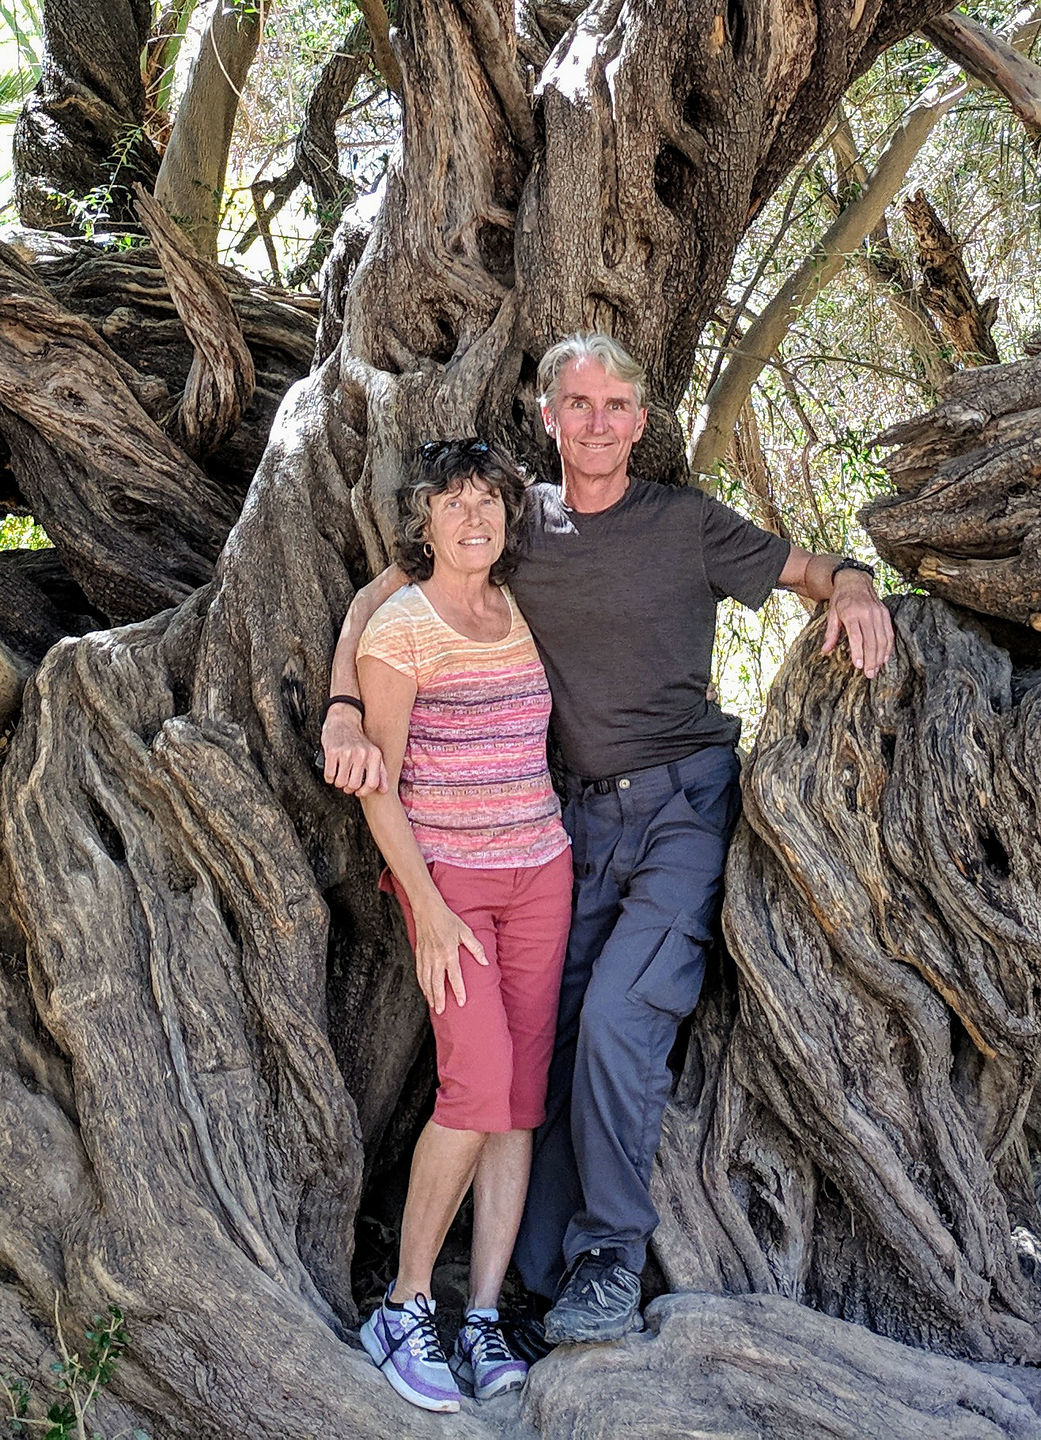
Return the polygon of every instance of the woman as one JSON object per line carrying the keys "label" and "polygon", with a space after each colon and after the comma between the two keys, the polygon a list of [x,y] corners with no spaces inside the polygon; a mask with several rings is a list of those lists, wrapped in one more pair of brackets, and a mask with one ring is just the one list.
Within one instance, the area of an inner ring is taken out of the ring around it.
{"label": "woman", "polygon": [[[434,1113],[417,1142],[403,1218],[398,1275],[361,1332],[364,1346],[400,1395],[427,1410],[457,1410],[460,1397],[453,1370],[483,1399],[522,1385],[527,1366],[510,1355],[498,1326],[498,1295],[512,1251],[527,1188],[532,1130],[542,1121],[571,898],[571,856],[544,757],[551,698],[528,627],[505,586],[525,517],[523,479],[505,456],[478,440],[424,445],[415,473],[399,494],[398,563],[411,582],[379,609],[362,634],[357,663],[368,736],[383,749],[389,788],[362,801],[367,822],[387,863],[415,953],[417,977],[430,1009],[437,1050],[439,1085]],[[445,1235],[471,1183],[475,1192],[468,1306],[449,1367],[438,1339],[430,1294],[432,1270]]]}

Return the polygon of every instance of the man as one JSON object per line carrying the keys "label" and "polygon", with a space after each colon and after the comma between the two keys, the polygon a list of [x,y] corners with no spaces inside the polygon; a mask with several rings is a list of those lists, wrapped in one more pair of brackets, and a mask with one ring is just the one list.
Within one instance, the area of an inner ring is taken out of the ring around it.
{"label": "man", "polygon": [[[556,1300],[544,1318],[550,1343],[616,1339],[641,1325],[639,1277],[657,1219],[648,1184],[671,1082],[667,1061],[680,1022],[696,1006],[719,904],[727,844],[739,809],[736,721],[706,699],[717,600],[727,594],[756,609],[776,585],[830,605],[823,653],[832,652],[844,631],[853,664],[872,679],[892,653],[892,626],[866,567],[848,558],[812,555],[752,525],[696,489],[655,486],[629,477],[629,457],[646,424],[643,370],[610,336],[571,335],[549,349],[539,369],[541,416],[561,455],[562,486],[535,485],[531,546],[511,585],[543,656],[554,701],[553,725],[567,771],[566,825],[572,838],[576,880],[546,1121],[537,1134],[529,1198],[514,1258],[531,1293]],[[365,741],[357,711],[346,702],[331,708],[323,732],[327,780],[362,796],[385,782],[379,753]],[[356,694],[352,653],[368,616],[402,581],[393,568],[358,595],[344,624],[333,665],[333,694]]]}

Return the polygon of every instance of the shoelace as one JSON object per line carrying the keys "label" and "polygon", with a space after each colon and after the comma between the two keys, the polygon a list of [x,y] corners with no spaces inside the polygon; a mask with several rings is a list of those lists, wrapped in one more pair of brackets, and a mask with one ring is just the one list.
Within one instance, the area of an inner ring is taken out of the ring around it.
{"label": "shoelace", "polygon": [[559,1296],[580,1271],[583,1272],[583,1279],[605,1276],[614,1268],[617,1262],[610,1253],[603,1256],[594,1250],[578,1255],[567,1268],[558,1286],[557,1292]]}
{"label": "shoelace", "polygon": [[631,1286],[623,1275],[617,1272],[622,1269],[617,1260],[610,1255],[602,1256],[591,1251],[576,1258],[565,1275],[560,1287],[561,1295],[574,1278],[579,1278],[578,1294],[583,1295],[592,1291],[603,1304],[606,1297],[605,1285],[626,1295],[630,1292]]}
{"label": "shoelace", "polygon": [[[468,1346],[471,1360],[476,1359],[490,1362],[511,1361],[513,1357],[507,1346],[499,1329],[497,1322],[483,1316],[467,1316],[463,1323],[464,1344]],[[478,1332],[471,1340],[466,1331]]]}
{"label": "shoelace", "polygon": [[[418,1315],[413,1311],[406,1310],[396,1323],[407,1326],[396,1339],[391,1336],[389,1327],[385,1326],[391,1344],[388,1353],[380,1363],[379,1368],[383,1367],[402,1345],[407,1344],[409,1348],[421,1361],[444,1362],[445,1358],[438,1335],[429,1296],[417,1294],[414,1299],[420,1311]],[[406,1324],[409,1319],[413,1324]]]}

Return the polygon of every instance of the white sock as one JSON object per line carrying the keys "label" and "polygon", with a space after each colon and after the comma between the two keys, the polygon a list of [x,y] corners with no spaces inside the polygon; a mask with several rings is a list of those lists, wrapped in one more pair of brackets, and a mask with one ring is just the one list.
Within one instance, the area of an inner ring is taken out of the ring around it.
{"label": "white sock", "polygon": [[420,1304],[418,1297],[402,1302],[395,1302],[390,1299],[390,1289],[383,1302],[384,1306],[391,1314],[405,1311],[416,1316],[423,1315],[427,1307],[431,1313],[436,1309],[436,1301],[424,1298],[424,1305]]}
{"label": "white sock", "polygon": [[472,1318],[481,1318],[492,1322],[497,1323],[499,1319],[499,1313],[497,1307],[489,1307],[485,1308],[477,1307],[473,1307],[466,1310],[465,1321],[469,1321]]}

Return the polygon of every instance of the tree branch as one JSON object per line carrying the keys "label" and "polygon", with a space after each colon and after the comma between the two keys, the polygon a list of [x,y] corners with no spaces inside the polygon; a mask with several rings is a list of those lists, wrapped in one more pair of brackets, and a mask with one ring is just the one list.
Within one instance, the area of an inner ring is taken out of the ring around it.
{"label": "tree branch", "polygon": [[391,91],[400,98],[403,90],[403,82],[401,70],[391,45],[389,16],[382,0],[357,0],[357,7],[363,16],[370,35],[375,63]]}
{"label": "tree branch", "polygon": [[128,385],[129,368],[88,325],[57,304],[40,288],[0,264],[0,431],[17,459],[14,467],[21,491],[91,603],[112,621],[138,619],[177,603],[211,577],[213,564],[236,514],[234,503],[182,452],[141,407]]}
{"label": "tree branch", "polygon": [[73,232],[79,227],[68,201],[94,195],[104,206],[110,223],[123,224],[132,221],[131,183],[137,179],[151,186],[159,165],[158,156],[142,130],[146,112],[139,57],[148,34],[149,7],[126,0],[63,0],[40,7],[43,47],[40,81],[28,98],[15,126],[13,158],[16,203],[24,225]]}
{"label": "tree branch", "polygon": [[991,332],[997,310],[996,297],[981,303],[977,298],[958,245],[942,223],[923,191],[905,200],[903,210],[916,241],[922,274],[922,297],[937,318],[943,332],[963,363],[970,366],[997,362],[999,357]]}
{"label": "tree branch", "polygon": [[169,110],[176,59],[197,0],[170,0],[166,8],[158,17],[149,36],[144,59],[143,78],[145,89],[145,124],[160,153],[164,151],[169,140],[173,122]]}
{"label": "tree branch", "polygon": [[481,61],[501,103],[513,133],[525,156],[530,158],[535,148],[535,132],[530,103],[521,83],[511,39],[505,35],[491,0],[459,0],[460,6],[472,29]]}
{"label": "tree branch", "polygon": [[248,10],[231,0],[220,0],[207,27],[160,167],[154,193],[159,202],[192,238],[201,256],[216,261],[216,243],[227,162],[241,90],[260,41],[264,23],[275,0],[258,0],[257,8]]}
{"label": "tree branch", "polygon": [[[271,221],[301,183],[306,184],[314,197],[319,224],[305,258],[292,269],[289,280],[291,287],[301,284],[316,272],[331,247],[332,236],[347,206],[357,197],[355,182],[339,171],[336,124],[351,101],[355,87],[368,70],[372,58],[371,41],[363,22],[359,20],[337,47],[321,71],[309,97],[289,168],[273,181],[257,180],[251,187],[256,219],[236,246],[236,253],[245,254],[258,235],[263,239],[273,273],[278,277],[278,260],[270,233]],[[266,195],[272,196],[269,204],[263,204]]]}
{"label": "tree branch", "polygon": [[[903,261],[893,247],[884,214],[864,245],[857,253],[857,259],[868,279],[880,285],[886,300],[901,326],[927,383],[935,392],[956,368],[946,355],[943,338],[928,308],[915,289]],[[831,144],[840,178],[836,215],[853,196],[854,188],[863,189],[868,179],[846,114],[841,105]]]}
{"label": "tree branch", "polygon": [[168,217],[160,204],[137,186],[137,210],[150,235],[168,283],[171,296],[194,348],[194,357],[183,393],[166,427],[187,453],[197,459],[217,449],[235,432],[252,397],[256,380],[255,367],[238,319],[216,268],[199,258],[182,231]]}
{"label": "tree branch", "polygon": [[938,50],[987,87],[1005,97],[1035,144],[1041,143],[1041,68],[1017,50],[1015,41],[1028,27],[1020,25],[1010,43],[973,21],[959,15],[949,14],[940,16],[923,26],[921,33],[933,43]]}
{"label": "tree branch", "polygon": [[694,428],[690,462],[695,471],[710,472],[725,451],[745,398],[761,371],[782,342],[795,318],[837,276],[848,256],[876,226],[932,130],[943,115],[967,90],[963,83],[941,91],[934,85],[910,112],[881,157],[866,189],[834,221],[813,251],[792,274],[750,328],[708,394]]}

